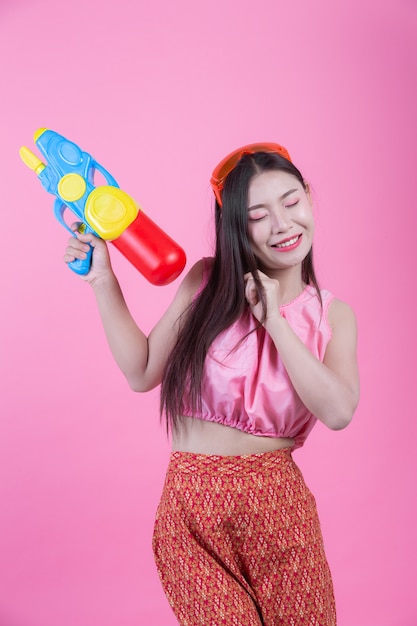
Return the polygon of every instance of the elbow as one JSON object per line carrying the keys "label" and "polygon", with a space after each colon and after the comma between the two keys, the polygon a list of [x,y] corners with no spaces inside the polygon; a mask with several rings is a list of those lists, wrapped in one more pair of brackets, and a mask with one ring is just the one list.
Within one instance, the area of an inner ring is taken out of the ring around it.
{"label": "elbow", "polygon": [[357,407],[359,398],[356,395],[350,399],[350,401],[345,403],[345,406],[339,406],[337,410],[335,410],[329,418],[327,425],[330,429],[336,431],[345,429],[351,422]]}
{"label": "elbow", "polygon": [[160,381],[151,380],[145,376],[131,376],[125,375],[126,379],[131,390],[136,393],[145,393],[152,390],[158,385]]}
{"label": "elbow", "polygon": [[137,381],[132,382],[128,381],[129,386],[132,391],[136,393],[144,393],[147,391],[149,391],[149,389],[148,389],[142,385],[138,384]]}
{"label": "elbow", "polygon": [[127,381],[131,390],[136,393],[144,393],[151,390],[152,388],[153,387],[147,385],[142,381],[136,379],[132,380],[127,379]]}
{"label": "elbow", "polygon": [[330,429],[334,431],[337,431],[345,429],[350,423],[352,419],[353,415],[353,414],[349,415],[342,415],[335,417],[327,424]]}

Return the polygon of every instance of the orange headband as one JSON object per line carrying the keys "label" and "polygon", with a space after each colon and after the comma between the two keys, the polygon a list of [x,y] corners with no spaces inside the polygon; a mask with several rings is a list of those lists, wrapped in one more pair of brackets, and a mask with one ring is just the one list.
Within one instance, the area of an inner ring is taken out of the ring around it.
{"label": "orange headband", "polygon": [[224,182],[228,175],[235,167],[244,154],[253,154],[259,152],[276,153],[291,162],[290,156],[287,150],[282,146],[275,143],[266,142],[264,143],[259,143],[249,144],[234,151],[224,158],[216,167],[213,172],[210,182],[218,203],[221,207],[222,205],[221,193],[224,187]]}

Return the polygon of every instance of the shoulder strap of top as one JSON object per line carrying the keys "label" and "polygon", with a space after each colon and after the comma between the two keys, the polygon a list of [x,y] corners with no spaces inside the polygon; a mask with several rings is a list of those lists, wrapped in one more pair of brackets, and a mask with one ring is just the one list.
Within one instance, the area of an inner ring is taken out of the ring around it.
{"label": "shoulder strap of top", "polygon": [[332,336],[332,329],[328,320],[328,310],[331,303],[335,296],[329,291],[325,289],[321,289],[320,291],[322,299],[323,305],[323,307],[324,321],[328,329],[329,333],[329,338],[333,337]]}

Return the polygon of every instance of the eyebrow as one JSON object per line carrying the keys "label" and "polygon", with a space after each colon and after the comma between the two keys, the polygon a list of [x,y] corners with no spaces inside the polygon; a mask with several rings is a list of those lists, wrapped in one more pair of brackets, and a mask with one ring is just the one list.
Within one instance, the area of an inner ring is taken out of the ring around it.
{"label": "eyebrow", "polygon": [[[283,200],[291,194],[298,190],[297,188],[293,188],[295,189],[291,189],[280,196],[279,199],[281,201]],[[264,208],[265,205],[263,204],[258,204],[248,208],[248,211],[254,210],[260,208]]]}

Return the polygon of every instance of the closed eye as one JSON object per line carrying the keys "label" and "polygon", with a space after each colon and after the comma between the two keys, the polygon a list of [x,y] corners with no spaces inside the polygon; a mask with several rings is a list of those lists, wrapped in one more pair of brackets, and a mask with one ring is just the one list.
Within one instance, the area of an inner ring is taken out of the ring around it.
{"label": "closed eye", "polygon": [[266,217],[268,216],[268,211],[260,207],[258,208],[250,209],[248,218],[249,222],[256,222],[260,221]]}
{"label": "closed eye", "polygon": [[255,218],[249,217],[248,220],[250,222],[258,222],[262,220],[267,216],[266,215],[259,217]]}

